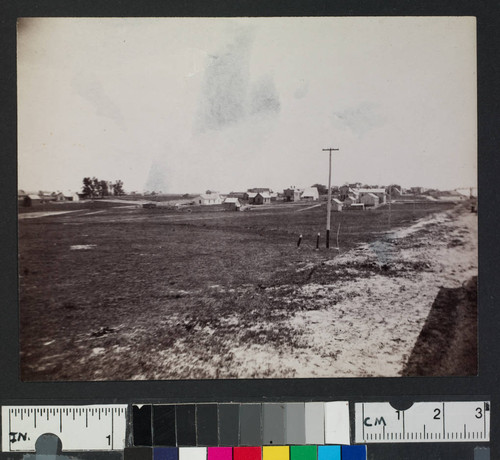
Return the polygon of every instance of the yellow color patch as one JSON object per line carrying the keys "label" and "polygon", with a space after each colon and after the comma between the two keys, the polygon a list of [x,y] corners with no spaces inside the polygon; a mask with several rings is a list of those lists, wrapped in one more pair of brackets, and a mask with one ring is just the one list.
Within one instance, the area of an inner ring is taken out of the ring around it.
{"label": "yellow color patch", "polygon": [[290,454],[289,446],[263,446],[263,460],[289,460]]}

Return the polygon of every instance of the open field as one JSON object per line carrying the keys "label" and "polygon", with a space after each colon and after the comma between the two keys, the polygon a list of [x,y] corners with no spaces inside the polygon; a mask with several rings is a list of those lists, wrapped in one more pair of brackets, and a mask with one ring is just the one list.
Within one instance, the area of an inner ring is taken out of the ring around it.
{"label": "open field", "polygon": [[[21,331],[21,372],[23,380],[97,380],[223,378],[335,377],[346,376],[401,375],[441,286],[455,288],[477,273],[477,217],[464,205],[436,202],[393,205],[389,224],[388,207],[362,212],[332,213],[332,246],[336,246],[335,234],[340,223],[339,251],[324,249],[325,205],[308,209],[312,204],[272,206],[249,212],[177,212],[164,209],[144,209],[119,203],[102,205],[75,202],[74,212],[19,220],[19,255]],[[315,251],[316,233],[322,232],[321,250]],[[300,233],[304,236],[300,251],[295,244]]]}

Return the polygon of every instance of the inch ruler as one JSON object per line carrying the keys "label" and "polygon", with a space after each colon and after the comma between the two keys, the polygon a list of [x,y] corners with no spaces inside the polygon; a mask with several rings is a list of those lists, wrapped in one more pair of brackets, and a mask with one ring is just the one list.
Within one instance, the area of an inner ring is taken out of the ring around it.
{"label": "inch ruler", "polygon": [[76,451],[97,450],[102,451],[123,450],[125,446],[125,440],[127,421],[127,405],[107,405],[67,406],[62,405],[58,406],[2,406],[2,452],[34,452],[37,439],[41,434],[52,433],[57,435],[62,442],[63,449],[67,451]]}
{"label": "inch ruler", "polygon": [[388,403],[355,403],[355,443],[416,443],[439,442],[490,442],[490,403],[486,401],[461,401],[459,402],[417,402],[405,410],[397,410]]}

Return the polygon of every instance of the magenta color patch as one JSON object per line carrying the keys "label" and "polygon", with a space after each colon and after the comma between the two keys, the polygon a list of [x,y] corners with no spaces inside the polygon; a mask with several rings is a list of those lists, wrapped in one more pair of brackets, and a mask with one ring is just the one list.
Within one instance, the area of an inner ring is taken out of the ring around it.
{"label": "magenta color patch", "polygon": [[232,460],[232,447],[208,447],[208,460]]}

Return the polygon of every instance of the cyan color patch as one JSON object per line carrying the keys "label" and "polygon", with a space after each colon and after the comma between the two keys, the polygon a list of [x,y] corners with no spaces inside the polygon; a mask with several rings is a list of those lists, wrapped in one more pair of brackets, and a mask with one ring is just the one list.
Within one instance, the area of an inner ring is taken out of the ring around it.
{"label": "cyan color patch", "polygon": [[336,446],[318,446],[318,460],[341,460],[341,446],[340,446],[334,445]]}

